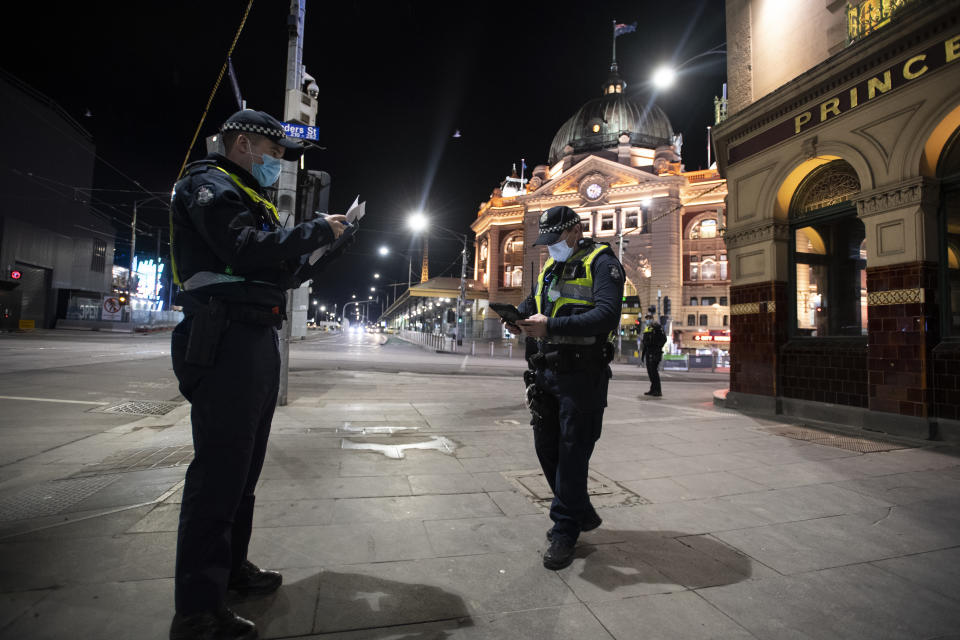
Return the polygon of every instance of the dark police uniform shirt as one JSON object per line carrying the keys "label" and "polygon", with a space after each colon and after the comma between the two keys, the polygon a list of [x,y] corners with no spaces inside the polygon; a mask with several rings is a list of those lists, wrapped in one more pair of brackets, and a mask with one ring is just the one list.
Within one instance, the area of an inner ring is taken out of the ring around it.
{"label": "dark police uniform shirt", "polygon": [[[624,284],[624,271],[618,259],[609,251],[605,251],[596,257],[592,263],[594,300],[595,304],[593,308],[578,314],[549,318],[547,324],[547,336],[601,336],[605,339],[610,332],[617,330],[622,310],[622,299]],[[536,298],[537,280],[534,279],[532,292],[518,307],[521,317],[528,317],[537,313]],[[552,273],[559,277],[565,263],[555,263],[552,268]],[[575,253],[581,249],[577,248]]]}
{"label": "dark police uniform shirt", "polygon": [[225,300],[270,306],[284,306],[286,289],[297,287],[311,275],[304,265],[309,254],[321,246],[333,242],[334,236],[328,224],[321,217],[284,230],[264,206],[256,202],[217,166],[237,176],[245,185],[263,196],[263,191],[250,173],[221,155],[212,153],[205,160],[188,165],[187,175],[176,184],[171,204],[171,219],[173,231],[172,251],[180,281],[184,284],[197,273],[204,272],[242,277],[243,282],[222,282],[190,289],[188,293],[200,297],[214,296]]}

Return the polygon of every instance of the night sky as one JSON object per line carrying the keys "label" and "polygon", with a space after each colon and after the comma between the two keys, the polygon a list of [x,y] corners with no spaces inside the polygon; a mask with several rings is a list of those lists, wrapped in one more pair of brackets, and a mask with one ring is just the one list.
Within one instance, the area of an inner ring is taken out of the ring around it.
{"label": "night sky", "polygon": [[[368,295],[375,269],[389,282],[406,282],[407,260],[396,254],[415,248],[403,221],[411,211],[422,208],[435,224],[466,233],[479,205],[523,157],[530,169],[544,163],[555,132],[584,102],[600,95],[611,58],[611,21],[638,23],[637,31],[617,38],[617,59],[629,94],[640,99],[650,95],[647,80],[655,65],[672,60],[677,64],[725,42],[723,3],[718,0],[548,3],[354,2],[337,4],[307,0],[303,61],[320,86],[319,143],[328,149],[307,151],[307,167],[332,174],[331,211],[342,212],[358,193],[368,206],[357,242],[314,290],[321,301],[342,303],[353,293]],[[42,15],[25,2],[5,10],[7,30],[23,29],[23,37],[3,41],[2,67],[58,102],[93,134],[99,158],[94,178],[99,209],[128,224],[133,200],[146,196],[142,190],[169,194],[247,1],[196,1],[55,3]],[[232,58],[247,106],[282,116],[288,3],[282,0],[256,0]],[[683,157],[687,170],[706,167],[706,127],[713,124],[713,101],[725,80],[725,56],[707,56],[689,65],[673,88],[654,97],[684,138]],[[226,77],[213,102],[191,160],[203,156],[203,142],[238,106]],[[431,275],[459,275],[459,245],[434,234],[431,244]],[[166,225],[166,209],[156,203],[141,206],[140,215],[149,228]],[[378,258],[376,249],[385,243],[395,251],[391,259]],[[122,226],[118,224],[118,256],[128,250]],[[137,245],[155,251],[154,237],[143,236]]]}

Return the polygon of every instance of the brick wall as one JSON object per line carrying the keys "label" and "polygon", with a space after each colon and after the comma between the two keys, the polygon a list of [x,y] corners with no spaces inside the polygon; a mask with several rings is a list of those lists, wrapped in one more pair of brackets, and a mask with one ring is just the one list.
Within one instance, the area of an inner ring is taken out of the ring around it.
{"label": "brick wall", "polygon": [[[935,302],[937,291],[937,265],[925,262],[867,268],[867,287],[870,297],[868,314],[869,356],[867,361],[870,409],[910,416],[925,417],[932,415],[933,388],[931,384],[934,371],[932,360],[932,348],[939,340],[939,309]],[[899,297],[890,292],[915,292],[921,290],[923,295],[904,302],[894,301]]]}
{"label": "brick wall", "polygon": [[773,396],[777,395],[777,365],[779,349],[786,342],[786,330],[787,304],[785,282],[767,282],[763,283],[730,287],[731,321],[730,325],[731,335],[730,353],[731,357],[730,390],[736,392]]}
{"label": "brick wall", "polygon": [[868,404],[867,338],[831,339],[806,338],[788,342],[781,348],[780,367],[781,393],[784,397],[866,408]]}

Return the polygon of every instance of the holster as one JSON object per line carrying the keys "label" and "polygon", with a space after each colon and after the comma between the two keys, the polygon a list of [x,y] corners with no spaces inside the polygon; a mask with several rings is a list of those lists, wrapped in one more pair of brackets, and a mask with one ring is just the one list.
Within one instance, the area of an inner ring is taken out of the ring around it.
{"label": "holster", "polygon": [[185,363],[203,367],[208,367],[214,364],[220,340],[229,323],[226,304],[215,298],[211,298],[207,304],[196,308],[192,316],[192,320],[185,357]]}
{"label": "holster", "polygon": [[562,346],[539,354],[542,358],[540,367],[552,370],[557,373],[567,373],[605,366],[612,358],[612,352],[608,360],[606,348],[601,349],[594,347],[588,349],[580,347]]}

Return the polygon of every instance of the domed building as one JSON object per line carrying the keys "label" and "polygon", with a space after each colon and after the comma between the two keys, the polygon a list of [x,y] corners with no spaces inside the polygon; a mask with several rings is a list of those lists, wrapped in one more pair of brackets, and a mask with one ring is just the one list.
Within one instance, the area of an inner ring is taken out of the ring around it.
{"label": "domed building", "polygon": [[[614,60],[600,96],[589,100],[564,122],[555,135],[547,153],[547,163],[535,167],[529,179],[524,178],[525,165],[504,180],[480,206],[472,228],[475,234],[474,294],[492,301],[518,304],[526,296],[548,256],[547,248],[531,246],[527,239],[536,237],[541,212],[558,205],[567,205],[581,214],[587,236],[609,243],[622,259],[627,275],[622,337],[626,340],[636,339],[637,321],[651,304],[669,321],[674,349],[686,351],[716,343],[723,348],[729,339],[729,285],[722,231],[725,225],[726,183],[715,170],[685,172],[681,158],[682,136],[674,131],[667,115],[651,101],[638,101],[625,94],[626,86]],[[503,329],[495,312],[478,307],[484,322],[472,323],[474,336],[501,337]]]}

